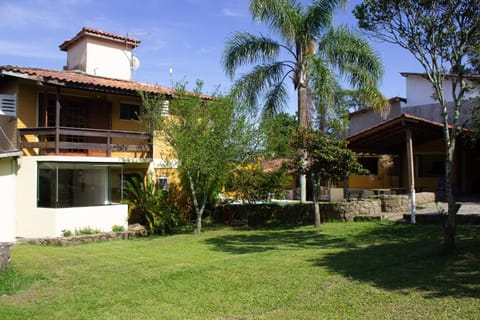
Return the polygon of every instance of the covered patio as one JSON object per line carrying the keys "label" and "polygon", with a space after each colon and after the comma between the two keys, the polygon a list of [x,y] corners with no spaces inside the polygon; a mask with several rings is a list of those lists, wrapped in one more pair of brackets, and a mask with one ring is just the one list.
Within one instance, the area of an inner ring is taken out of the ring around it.
{"label": "covered patio", "polygon": [[[397,156],[399,161],[399,169],[398,185],[385,189],[391,189],[393,194],[395,190],[405,190],[410,197],[412,210],[414,214],[415,193],[424,191],[440,193],[444,174],[444,164],[445,146],[443,140],[443,124],[407,114],[402,114],[394,118],[347,137],[349,148],[358,154],[379,155],[387,154]],[[457,194],[467,194],[475,191],[475,178],[473,172],[479,170],[469,170],[480,163],[472,154],[472,150],[467,146],[460,135],[457,139],[457,147],[454,166],[454,189]]]}

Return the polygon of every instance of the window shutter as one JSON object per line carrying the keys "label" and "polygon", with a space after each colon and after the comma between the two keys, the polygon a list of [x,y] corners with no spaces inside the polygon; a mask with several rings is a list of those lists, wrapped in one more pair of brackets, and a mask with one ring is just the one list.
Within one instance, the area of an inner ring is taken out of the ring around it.
{"label": "window shutter", "polygon": [[10,94],[0,94],[0,115],[11,116],[16,117],[16,95],[14,94],[8,95]]}

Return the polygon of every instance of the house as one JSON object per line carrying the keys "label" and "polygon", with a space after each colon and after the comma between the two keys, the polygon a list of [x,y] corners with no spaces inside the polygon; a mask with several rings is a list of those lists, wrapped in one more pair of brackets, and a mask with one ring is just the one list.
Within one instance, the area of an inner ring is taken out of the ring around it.
{"label": "house", "polygon": [[[372,173],[367,176],[354,176],[349,179],[349,187],[361,189],[391,189],[398,192],[406,192],[413,181],[417,191],[424,191],[435,192],[442,188],[444,174],[445,148],[443,132],[443,119],[440,106],[433,98],[433,89],[423,73],[401,73],[406,78],[407,98],[401,98],[397,97],[390,99],[390,110],[383,115],[370,110],[361,110],[350,114],[350,127],[348,135],[349,147],[357,153],[360,162]],[[457,139],[456,152],[454,163],[454,187],[457,194],[470,194],[480,193],[480,172],[476,169],[480,164],[479,150],[472,147],[461,134]],[[470,126],[471,107],[479,102],[473,89],[467,95],[459,117],[460,131],[464,131]],[[449,114],[453,112],[451,79],[447,76],[444,81],[445,96],[449,102]],[[472,76],[467,79],[471,84],[480,77]]]}
{"label": "house", "polygon": [[[173,162],[161,159],[159,149],[163,146],[146,133],[139,118],[142,114],[140,91],[164,95],[168,100],[174,92],[168,88],[131,81],[132,68],[139,63],[131,52],[139,45],[141,40],[84,27],[78,34],[60,45],[60,49],[67,52],[67,64],[63,70],[50,70],[28,67],[0,66],[0,122],[5,141],[0,140],[0,150],[11,150],[0,158],[0,189],[10,211],[15,211],[15,237],[47,237],[60,236],[63,230],[71,230],[88,227],[109,231],[113,225],[127,226],[128,209],[126,204],[121,203],[124,181],[133,177],[143,177],[147,174],[156,175],[165,186],[168,182],[166,173]],[[1,229],[0,234],[13,234]],[[4,227],[4,216],[0,225]]]}

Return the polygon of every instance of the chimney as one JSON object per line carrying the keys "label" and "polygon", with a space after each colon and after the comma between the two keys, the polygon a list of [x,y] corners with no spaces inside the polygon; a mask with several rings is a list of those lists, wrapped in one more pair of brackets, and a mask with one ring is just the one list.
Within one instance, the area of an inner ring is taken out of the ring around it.
{"label": "chimney", "polygon": [[117,79],[126,80],[131,80],[131,75],[134,65],[138,65],[138,61],[132,54],[132,50],[140,44],[140,40],[125,36],[117,35],[100,30],[85,27],[75,36],[69,40],[64,41],[59,47],[62,51],[67,51],[67,63],[66,70],[76,70],[84,72],[91,75]]}

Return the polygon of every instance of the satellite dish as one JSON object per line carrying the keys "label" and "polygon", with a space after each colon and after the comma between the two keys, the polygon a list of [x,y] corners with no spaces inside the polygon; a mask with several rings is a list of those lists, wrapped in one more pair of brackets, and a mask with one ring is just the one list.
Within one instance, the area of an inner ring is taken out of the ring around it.
{"label": "satellite dish", "polygon": [[131,69],[132,71],[136,71],[140,66],[140,61],[136,56],[132,55],[131,62]]}

